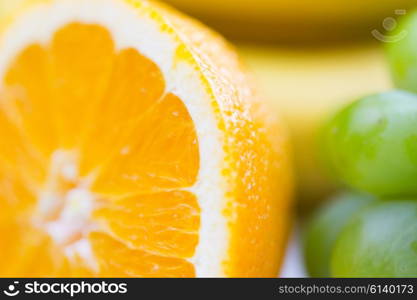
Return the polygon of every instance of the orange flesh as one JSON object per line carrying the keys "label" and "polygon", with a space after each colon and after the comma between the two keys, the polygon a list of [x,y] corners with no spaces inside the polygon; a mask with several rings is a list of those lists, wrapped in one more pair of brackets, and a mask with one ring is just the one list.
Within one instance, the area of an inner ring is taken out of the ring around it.
{"label": "orange flesh", "polygon": [[[58,30],[47,45],[32,44],[18,54],[6,73],[0,99],[0,224],[0,253],[2,257],[0,276],[147,276],[183,276],[190,277],[195,275],[194,266],[186,260],[193,256],[197,245],[200,222],[200,208],[193,193],[182,190],[195,184],[199,168],[199,150],[194,124],[181,99],[165,90],[165,83],[162,73],[154,63],[134,49],[116,50],[109,31],[98,25],[72,23]],[[81,223],[69,233],[51,233],[48,228],[57,224],[68,225],[72,222],[60,223],[72,201],[83,208],[74,208],[81,216],[76,222]],[[82,241],[91,246],[92,262],[78,251],[69,253],[68,249]]]}

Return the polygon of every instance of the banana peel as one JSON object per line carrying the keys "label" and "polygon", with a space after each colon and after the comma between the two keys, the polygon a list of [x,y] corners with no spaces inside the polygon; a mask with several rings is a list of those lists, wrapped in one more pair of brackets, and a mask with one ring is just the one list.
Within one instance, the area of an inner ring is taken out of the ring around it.
{"label": "banana peel", "polygon": [[230,38],[241,40],[249,40],[300,42],[307,42],[328,41],[364,38],[372,38],[371,30],[383,30],[382,26],[383,20],[389,17],[398,17],[417,5],[417,0],[306,0],[183,0],[164,0],[186,13],[196,17]]}

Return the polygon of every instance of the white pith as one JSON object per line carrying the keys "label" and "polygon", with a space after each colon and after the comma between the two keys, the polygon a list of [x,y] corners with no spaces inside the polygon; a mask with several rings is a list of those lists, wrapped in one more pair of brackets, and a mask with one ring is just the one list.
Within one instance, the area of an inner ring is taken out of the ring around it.
{"label": "white pith", "polygon": [[[79,22],[102,25],[108,29],[112,36],[117,49],[133,48],[150,59],[158,65],[165,78],[167,92],[172,92],[183,100],[195,124],[200,150],[200,169],[196,184],[188,190],[196,195],[201,211],[200,239],[195,254],[190,260],[194,264],[197,277],[213,277],[224,276],[222,264],[226,258],[228,235],[227,222],[223,214],[226,202],[224,184],[221,172],[223,161],[222,136],[217,126],[217,121],[211,105],[212,100],[201,80],[201,75],[194,66],[184,61],[174,61],[175,52],[180,44],[180,40],[171,33],[161,31],[160,26],[141,8],[134,10],[130,5],[118,0],[56,0],[36,7],[28,11],[10,26],[0,42],[0,78],[2,78],[13,58],[28,45],[35,43],[47,44],[58,29],[71,22]],[[76,210],[81,196],[88,201],[94,201],[85,187],[79,187],[67,194],[67,214],[71,218],[71,213],[86,214]],[[69,257],[73,252],[93,260],[85,241],[81,240],[65,249]],[[76,165],[70,164],[61,168],[62,175],[72,177],[76,172]],[[50,234],[55,240],[53,232],[66,222],[63,218],[59,223],[51,224]],[[57,153],[68,151],[66,149],[57,149]],[[88,206],[82,209],[88,210]]]}
{"label": "white pith", "polygon": [[[41,191],[38,196],[38,206],[32,221],[33,225],[46,232],[59,247],[62,248],[69,260],[82,259],[85,264],[92,270],[97,271],[98,267],[95,261],[90,243],[86,237],[90,231],[96,229],[96,224],[91,221],[91,215],[94,209],[96,202],[94,194],[89,191],[89,182],[86,180],[79,179],[76,158],[73,153],[58,150],[53,153],[51,159],[47,179]],[[64,189],[60,186],[63,183],[71,184],[70,188]]]}

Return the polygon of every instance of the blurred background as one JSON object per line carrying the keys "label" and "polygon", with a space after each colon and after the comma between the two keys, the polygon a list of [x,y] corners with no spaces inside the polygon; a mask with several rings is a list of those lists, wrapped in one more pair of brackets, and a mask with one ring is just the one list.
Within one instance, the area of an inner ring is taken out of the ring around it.
{"label": "blurred background", "polygon": [[397,29],[398,19],[417,7],[417,0],[219,0],[164,0],[172,5],[208,25],[222,34],[235,45],[245,63],[255,75],[264,97],[285,120],[289,127],[295,152],[294,156],[297,175],[297,200],[298,226],[292,237],[282,275],[289,277],[306,276],[300,240],[303,221],[322,204],[330,199],[339,186],[328,174],[319,157],[320,147],[318,137],[322,124],[339,108],[366,95],[391,90],[392,85],[384,50],[391,34]]}

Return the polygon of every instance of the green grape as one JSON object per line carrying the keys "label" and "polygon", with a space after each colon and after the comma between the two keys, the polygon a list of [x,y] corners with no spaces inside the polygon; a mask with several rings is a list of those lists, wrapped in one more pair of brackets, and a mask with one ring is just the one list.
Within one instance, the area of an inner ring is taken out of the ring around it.
{"label": "green grape", "polygon": [[394,91],[370,96],[353,103],[338,113],[324,129],[322,142],[324,149],[323,153],[332,170],[346,183],[355,189],[382,196],[417,196],[417,95],[401,91]]}
{"label": "green grape", "polygon": [[304,255],[307,269],[311,277],[330,277],[330,256],[335,241],[341,231],[353,214],[354,214],[362,208],[372,202],[374,198],[369,195],[354,193],[344,193],[337,196],[319,210],[307,224],[304,239]]}
{"label": "green grape", "polygon": [[332,276],[339,277],[417,277],[417,202],[413,201],[397,200],[398,201],[382,202],[372,205],[353,217],[343,230],[335,243],[331,259],[331,264]]}
{"label": "green grape", "polygon": [[411,13],[401,21],[399,26],[387,40],[387,51],[392,75],[395,85],[399,88],[411,91],[417,93],[417,10],[416,12]]}

